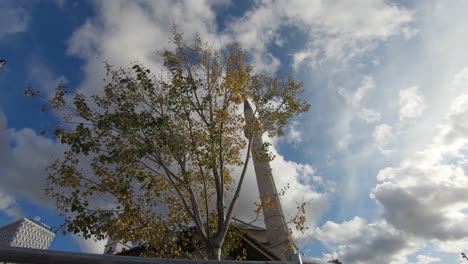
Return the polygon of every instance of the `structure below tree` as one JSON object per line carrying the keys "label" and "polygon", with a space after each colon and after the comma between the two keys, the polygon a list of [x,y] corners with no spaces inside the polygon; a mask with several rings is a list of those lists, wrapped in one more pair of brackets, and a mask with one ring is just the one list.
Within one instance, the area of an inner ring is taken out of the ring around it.
{"label": "structure below tree", "polygon": [[[237,245],[232,249],[228,255],[223,257],[224,260],[231,260],[242,259],[252,261],[279,261],[282,259],[268,248],[269,244],[266,238],[266,230],[262,228],[248,227],[244,227],[240,224],[236,224],[237,228],[235,227],[230,229],[235,229],[236,235],[240,236],[239,237]],[[126,256],[152,256],[156,253],[159,255],[163,254],[164,249],[155,248],[148,244],[144,244],[133,248],[126,249],[124,243],[116,243],[113,241],[107,245],[121,245],[122,251],[114,254]],[[178,244],[180,244],[181,251],[186,252],[191,255],[198,256],[194,252],[198,249],[203,254],[207,254],[201,245],[201,243],[195,243],[197,247],[196,249],[192,244],[184,245],[183,240],[191,240],[193,239],[186,236],[190,236],[188,232],[180,233],[180,240]],[[107,253],[105,250],[105,254],[113,253],[111,252]]]}

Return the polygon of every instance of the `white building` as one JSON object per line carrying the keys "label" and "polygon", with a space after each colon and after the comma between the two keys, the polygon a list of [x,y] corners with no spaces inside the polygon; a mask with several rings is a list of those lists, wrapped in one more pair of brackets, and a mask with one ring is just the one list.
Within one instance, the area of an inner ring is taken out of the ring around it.
{"label": "white building", "polygon": [[55,235],[49,228],[43,224],[36,223],[36,222],[26,218],[24,218],[17,221],[2,227],[0,227],[0,246],[5,246],[20,247],[42,249],[48,249],[51,242]]}
{"label": "white building", "polygon": [[130,242],[125,243],[113,240],[111,237],[108,237],[107,244],[105,245],[104,254],[116,254],[129,249],[133,247],[133,244]]}

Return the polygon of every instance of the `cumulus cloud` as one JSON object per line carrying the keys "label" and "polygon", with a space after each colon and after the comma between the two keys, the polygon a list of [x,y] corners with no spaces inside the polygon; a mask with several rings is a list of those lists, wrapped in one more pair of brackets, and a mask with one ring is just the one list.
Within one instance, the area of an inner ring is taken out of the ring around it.
{"label": "cumulus cloud", "polygon": [[468,137],[466,136],[468,133],[468,125],[466,121],[468,117],[468,94],[462,94],[456,98],[452,103],[451,108],[451,112],[447,118],[447,124],[445,124],[445,130],[443,134],[443,138],[445,143],[449,145],[459,147],[467,143]]}
{"label": "cumulus cloud", "polygon": [[337,257],[344,263],[407,263],[407,257],[423,247],[421,242],[392,227],[384,221],[373,223],[367,223],[367,221],[356,216],[354,219],[341,223],[327,222],[320,228],[316,229],[317,238],[323,242],[329,244],[334,244],[336,250],[329,254],[325,254],[326,257]]}
{"label": "cumulus cloud", "polygon": [[323,241],[335,243],[336,244],[340,244],[356,238],[360,236],[363,230],[367,224],[366,220],[356,216],[356,217],[349,221],[344,221],[343,223],[339,224],[331,221],[327,221],[322,227],[316,229],[316,234],[317,238]]}
{"label": "cumulus cloud", "polygon": [[447,250],[454,247],[458,250],[466,250],[468,244],[465,239],[468,235],[468,228],[465,224],[468,220],[468,193],[466,189],[468,182],[467,168],[465,163],[468,137],[463,127],[467,119],[468,108],[465,101],[466,94],[461,94],[453,100],[448,114],[439,126],[439,134],[435,136],[433,142],[420,151],[405,159],[396,167],[389,167],[381,169],[376,178],[380,181],[372,191],[371,196],[382,206],[384,219],[397,229],[419,238],[431,241],[440,248]]}
{"label": "cumulus cloud", "polygon": [[106,245],[107,241],[106,239],[102,240],[98,240],[94,238],[86,239],[81,236],[75,235],[74,234],[72,238],[77,242],[81,252],[99,254],[103,254],[105,245]]}
{"label": "cumulus cloud", "polygon": [[[447,240],[460,239],[468,235],[468,229],[465,224],[468,219],[466,215],[459,211],[460,207],[464,209],[467,205],[462,201],[468,198],[464,187],[447,183],[445,185],[419,181],[415,181],[415,185],[409,184],[394,184],[386,182],[378,185],[374,190],[372,195],[384,208],[383,217],[390,223],[399,229],[426,239],[432,239]],[[427,173],[432,177],[438,177],[446,175],[433,175],[436,173],[429,171],[422,171],[419,173]],[[413,177],[426,178],[421,175],[410,174],[403,177]]]}
{"label": "cumulus cloud", "polygon": [[6,119],[0,112],[0,143],[0,157],[5,157],[0,160],[2,168],[0,171],[0,180],[2,184],[0,187],[0,191],[9,196],[16,197],[24,197],[37,204],[42,205],[51,205],[50,199],[45,196],[44,191],[44,187],[47,174],[45,169],[52,159],[61,152],[61,147],[54,141],[37,134],[34,130],[26,128],[19,130],[8,129],[6,123]]}
{"label": "cumulus cloud", "polygon": [[[353,234],[361,232],[359,239],[370,241],[389,240],[383,248],[402,238],[401,243],[408,243],[404,248],[408,249],[401,252],[399,246],[389,250],[390,254],[373,262],[392,263],[407,263],[410,256],[415,257],[417,263],[436,263],[443,262],[442,258],[418,253],[429,244],[439,251],[456,254],[468,250],[467,229],[466,223],[468,219],[468,194],[465,189],[468,184],[467,166],[468,132],[466,125],[468,118],[468,96],[464,88],[468,83],[466,78],[466,67],[449,77],[441,86],[447,88],[441,102],[423,96],[418,87],[411,87],[400,92],[400,108],[395,108],[402,121],[392,124],[384,123],[375,127],[373,133],[374,142],[381,151],[399,150],[401,137],[412,144],[407,138],[409,133],[408,126],[403,126],[402,123],[419,117],[421,121],[429,115],[424,109],[429,107],[429,102],[436,106],[442,103],[442,107],[433,107],[438,118],[430,119],[431,131],[425,127],[416,131],[420,133],[433,133],[431,138],[425,145],[418,141],[420,147],[404,153],[398,165],[385,167],[379,170],[377,177],[378,182],[372,190],[370,197],[377,202],[382,214],[380,219],[370,223],[360,217],[340,223],[328,222],[316,230],[316,237],[330,247],[331,255],[351,263],[372,263],[372,258],[380,252],[378,248],[373,248],[374,244],[354,241]],[[372,236],[366,229],[376,230],[378,226],[386,226],[388,232],[379,232]],[[375,251],[370,253],[369,248]],[[419,139],[417,134],[414,139]]]}
{"label": "cumulus cloud", "polygon": [[130,62],[138,61],[155,72],[159,72],[162,66],[162,62],[159,52],[172,46],[170,40],[172,36],[171,29],[173,22],[177,24],[187,40],[191,41],[198,35],[211,45],[215,47],[223,46],[226,42],[224,36],[215,34],[217,28],[213,8],[224,3],[215,1],[194,2],[190,1],[185,2],[163,1],[159,2],[145,1],[140,2],[132,1],[105,1],[103,2],[94,2],[96,12],[96,16],[89,19],[74,32],[68,42],[67,54],[85,59],[84,72],[85,77],[80,86],[80,91],[86,94],[98,93],[102,86],[102,76],[106,76],[103,61],[118,66],[128,66]]}
{"label": "cumulus cloud", "polygon": [[404,121],[416,118],[421,116],[426,107],[424,98],[420,91],[418,86],[414,86],[401,90],[399,94],[400,102],[400,109],[399,116],[401,121]]}

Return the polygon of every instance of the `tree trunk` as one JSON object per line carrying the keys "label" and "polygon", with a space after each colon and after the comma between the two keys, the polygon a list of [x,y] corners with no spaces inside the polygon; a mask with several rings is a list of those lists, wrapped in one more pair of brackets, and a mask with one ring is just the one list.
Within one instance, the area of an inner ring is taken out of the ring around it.
{"label": "tree trunk", "polygon": [[208,258],[211,260],[221,260],[221,247],[217,246],[213,246],[210,248],[208,248]]}

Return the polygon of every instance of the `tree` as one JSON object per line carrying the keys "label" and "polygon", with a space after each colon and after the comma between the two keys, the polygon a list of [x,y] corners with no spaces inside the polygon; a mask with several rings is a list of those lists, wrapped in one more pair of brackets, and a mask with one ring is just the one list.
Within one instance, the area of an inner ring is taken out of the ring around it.
{"label": "tree", "polygon": [[[270,137],[281,135],[290,118],[308,110],[309,104],[297,97],[302,91],[302,84],[295,82],[291,77],[283,78],[276,76],[256,75],[246,61],[246,55],[237,43],[225,50],[214,50],[199,39],[189,46],[185,43],[180,33],[174,31],[175,50],[167,50],[162,53],[165,67],[161,74],[155,75],[137,62],[130,68],[115,68],[107,64],[107,83],[102,94],[88,96],[78,93],[71,98],[67,96],[65,86],[59,86],[49,105],[64,116],[64,122],[53,132],[67,148],[63,157],[56,160],[49,167],[47,193],[55,198],[58,208],[66,217],[66,231],[83,234],[87,238],[93,236],[102,238],[107,234],[118,240],[147,242],[171,256],[189,254],[182,249],[189,243],[202,258],[207,253],[209,259],[221,259],[223,249],[227,249],[226,239],[232,216],[249,164],[252,136],[257,133],[267,133]],[[245,126],[245,121],[240,108],[246,99],[254,106],[257,125]],[[188,233],[186,241],[180,241],[179,235],[183,232]],[[248,130],[249,138],[243,136],[243,129]],[[36,95],[29,90],[28,95]]]}

